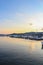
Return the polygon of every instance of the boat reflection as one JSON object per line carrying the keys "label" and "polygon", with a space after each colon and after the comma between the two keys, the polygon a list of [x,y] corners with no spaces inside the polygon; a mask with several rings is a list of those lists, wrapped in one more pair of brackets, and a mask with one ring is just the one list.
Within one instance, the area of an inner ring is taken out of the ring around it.
{"label": "boat reflection", "polygon": [[41,49],[43,49],[43,41],[42,43],[41,41],[42,45]]}

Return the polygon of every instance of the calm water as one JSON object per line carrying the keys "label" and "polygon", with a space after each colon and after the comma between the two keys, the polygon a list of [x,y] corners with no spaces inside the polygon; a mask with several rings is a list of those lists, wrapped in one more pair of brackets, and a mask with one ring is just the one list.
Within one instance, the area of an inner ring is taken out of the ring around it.
{"label": "calm water", "polygon": [[43,41],[39,41],[30,40],[20,39],[14,38],[0,37],[0,65],[43,65],[43,50],[42,43],[40,42],[43,42]]}

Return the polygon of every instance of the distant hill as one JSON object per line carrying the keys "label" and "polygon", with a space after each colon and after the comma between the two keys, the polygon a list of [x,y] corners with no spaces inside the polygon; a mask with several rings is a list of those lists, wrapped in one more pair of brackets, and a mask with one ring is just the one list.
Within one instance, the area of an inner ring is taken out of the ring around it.
{"label": "distant hill", "polygon": [[43,40],[43,32],[28,32],[24,33],[13,33],[8,35],[9,37],[16,38],[22,38],[27,39],[38,40]]}
{"label": "distant hill", "polygon": [[37,40],[43,40],[43,32],[27,32],[25,33],[18,33],[6,34],[0,34],[0,38],[2,36],[7,36],[13,38],[21,38],[26,39]]}

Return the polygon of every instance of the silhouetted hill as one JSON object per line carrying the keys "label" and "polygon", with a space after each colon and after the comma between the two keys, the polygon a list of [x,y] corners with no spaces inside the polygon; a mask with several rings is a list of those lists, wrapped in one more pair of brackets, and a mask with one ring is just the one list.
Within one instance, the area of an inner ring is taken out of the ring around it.
{"label": "silhouetted hill", "polygon": [[0,36],[7,36],[13,38],[21,38],[34,40],[43,40],[43,32],[27,32],[25,33],[18,33],[6,34],[0,34]]}
{"label": "silhouetted hill", "polygon": [[39,40],[43,40],[43,32],[28,32],[24,33],[13,33],[8,35],[9,37],[16,38],[23,38],[28,39]]}

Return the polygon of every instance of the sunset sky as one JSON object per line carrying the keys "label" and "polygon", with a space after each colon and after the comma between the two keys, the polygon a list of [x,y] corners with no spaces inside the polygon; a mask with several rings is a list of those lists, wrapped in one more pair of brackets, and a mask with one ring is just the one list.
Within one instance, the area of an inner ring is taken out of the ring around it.
{"label": "sunset sky", "polygon": [[31,32],[36,31],[43,31],[43,0],[0,0],[0,33],[19,33],[28,32],[33,31]]}

